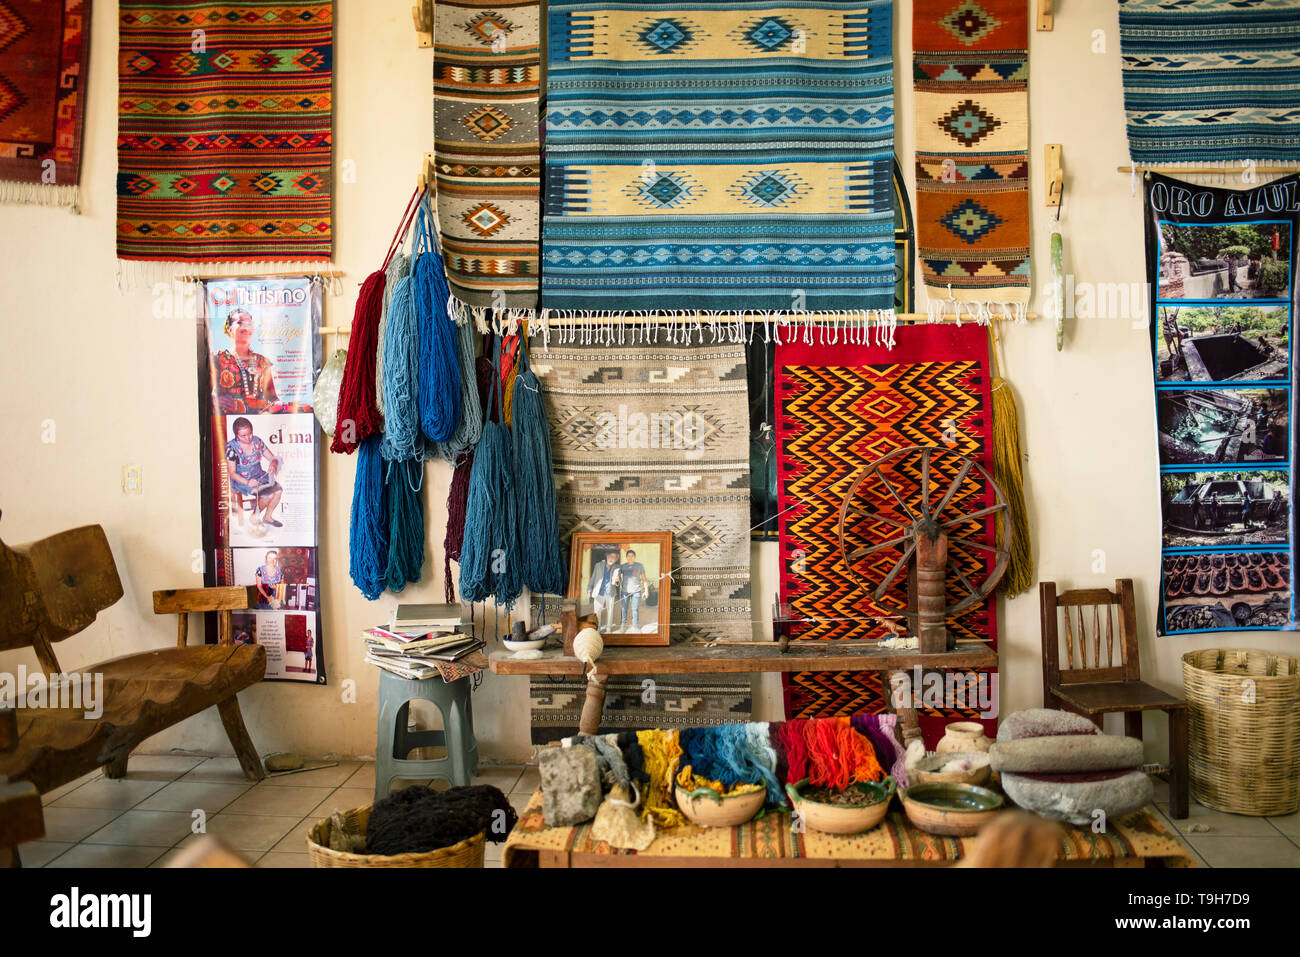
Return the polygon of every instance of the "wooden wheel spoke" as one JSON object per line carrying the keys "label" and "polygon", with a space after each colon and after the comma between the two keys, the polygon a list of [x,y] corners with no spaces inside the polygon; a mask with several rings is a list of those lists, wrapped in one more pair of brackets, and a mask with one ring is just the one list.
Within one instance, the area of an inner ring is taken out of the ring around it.
{"label": "wooden wheel spoke", "polygon": [[886,576],[876,590],[873,596],[876,601],[880,600],[898,575],[906,566],[916,549],[914,538],[904,551],[903,555]]}
{"label": "wooden wheel spoke", "polygon": [[911,520],[916,521],[916,516],[903,500],[895,487],[877,466],[875,471],[902,510]]}
{"label": "wooden wheel spoke", "polygon": [[971,521],[1004,511],[1006,510],[1007,506],[1001,502],[992,506],[987,507],[957,518],[941,523],[940,528],[945,530],[962,524]]}
{"label": "wooden wheel spoke", "polygon": [[869,546],[864,546],[856,550],[848,555],[848,561],[853,562],[865,556],[882,550],[888,548],[898,547],[912,540],[912,534],[905,534],[895,539]]}
{"label": "wooden wheel spoke", "polygon": [[922,449],[922,460],[920,502],[923,517],[927,519],[931,518],[929,503],[930,495],[930,449],[927,447]]}
{"label": "wooden wheel spoke", "polygon": [[974,464],[973,460],[967,459],[954,479],[934,512],[935,516],[941,515],[963,483]]}
{"label": "wooden wheel spoke", "polygon": [[979,593],[967,576],[953,559],[950,556],[947,560],[947,564],[956,574],[971,596],[978,597]]}

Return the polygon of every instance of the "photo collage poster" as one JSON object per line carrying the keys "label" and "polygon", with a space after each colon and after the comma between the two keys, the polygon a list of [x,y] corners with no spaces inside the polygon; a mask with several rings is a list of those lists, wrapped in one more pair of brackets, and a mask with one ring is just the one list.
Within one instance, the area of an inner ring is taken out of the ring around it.
{"label": "photo collage poster", "polygon": [[[318,560],[319,430],[312,407],[313,385],[321,367],[320,323],[323,286],[313,277],[205,279],[199,318],[199,396],[204,515],[205,585],[257,587],[257,607],[232,614],[234,642],[264,645],[267,653],[266,679],[326,684],[321,625]],[[205,628],[210,642],[217,639],[216,615],[210,614]]]}
{"label": "photo collage poster", "polygon": [[1159,452],[1162,531],[1159,634],[1178,635],[1237,630],[1284,630],[1296,627],[1292,572],[1295,545],[1293,468],[1295,375],[1293,337],[1297,225],[1300,221],[1300,175],[1242,189],[1213,188],[1149,173],[1145,184],[1146,240]]}

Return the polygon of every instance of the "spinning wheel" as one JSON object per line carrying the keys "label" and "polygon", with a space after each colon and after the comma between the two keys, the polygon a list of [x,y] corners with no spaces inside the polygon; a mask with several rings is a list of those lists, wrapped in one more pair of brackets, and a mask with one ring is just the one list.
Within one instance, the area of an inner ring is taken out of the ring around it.
{"label": "spinning wheel", "polygon": [[[866,466],[854,479],[841,506],[838,534],[842,559],[850,577],[869,591],[874,603],[902,605],[891,589],[905,570],[908,574],[906,610],[909,621],[916,625],[923,654],[951,650],[944,621],[979,604],[992,592],[1008,567],[1013,534],[1004,494],[982,464],[953,450],[937,447],[910,446],[892,451]],[[992,546],[978,539],[989,519],[1002,515],[1003,544]],[[947,582],[950,572],[961,596],[949,604]],[[992,568],[988,569],[988,555],[996,556]]]}

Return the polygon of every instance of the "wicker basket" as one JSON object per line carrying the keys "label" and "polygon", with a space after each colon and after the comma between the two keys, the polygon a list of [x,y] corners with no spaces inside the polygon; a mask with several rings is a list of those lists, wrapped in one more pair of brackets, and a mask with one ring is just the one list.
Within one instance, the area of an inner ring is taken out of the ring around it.
{"label": "wicker basket", "polygon": [[1183,655],[1183,676],[1189,711],[1189,755],[1192,793],[1200,804],[1226,812],[1262,816],[1286,815],[1300,810],[1300,658],[1252,650],[1205,649]]}
{"label": "wicker basket", "polygon": [[[451,846],[427,852],[390,855],[358,854],[331,850],[328,845],[332,819],[328,817],[316,822],[307,838],[307,847],[312,866],[316,868],[376,867],[423,868],[482,868],[484,864],[485,834],[481,833]],[[348,830],[364,833],[372,809],[368,806],[342,812]]]}

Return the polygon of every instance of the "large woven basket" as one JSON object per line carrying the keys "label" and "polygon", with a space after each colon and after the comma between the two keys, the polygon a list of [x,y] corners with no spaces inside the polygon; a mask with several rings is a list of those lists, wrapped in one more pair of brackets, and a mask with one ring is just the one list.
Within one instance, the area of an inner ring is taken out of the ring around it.
{"label": "large woven basket", "polygon": [[1189,711],[1189,754],[1192,792],[1199,803],[1222,811],[1250,815],[1286,815],[1300,810],[1300,658],[1252,650],[1205,649],[1183,655],[1183,676]]}
{"label": "large woven basket", "polygon": [[[328,817],[316,822],[307,838],[307,847],[312,866],[316,868],[376,867],[419,868],[482,868],[484,864],[484,832],[448,847],[426,852],[390,855],[357,854],[333,850],[328,847],[332,819]],[[365,833],[371,807],[367,806],[343,812],[346,831]]]}

